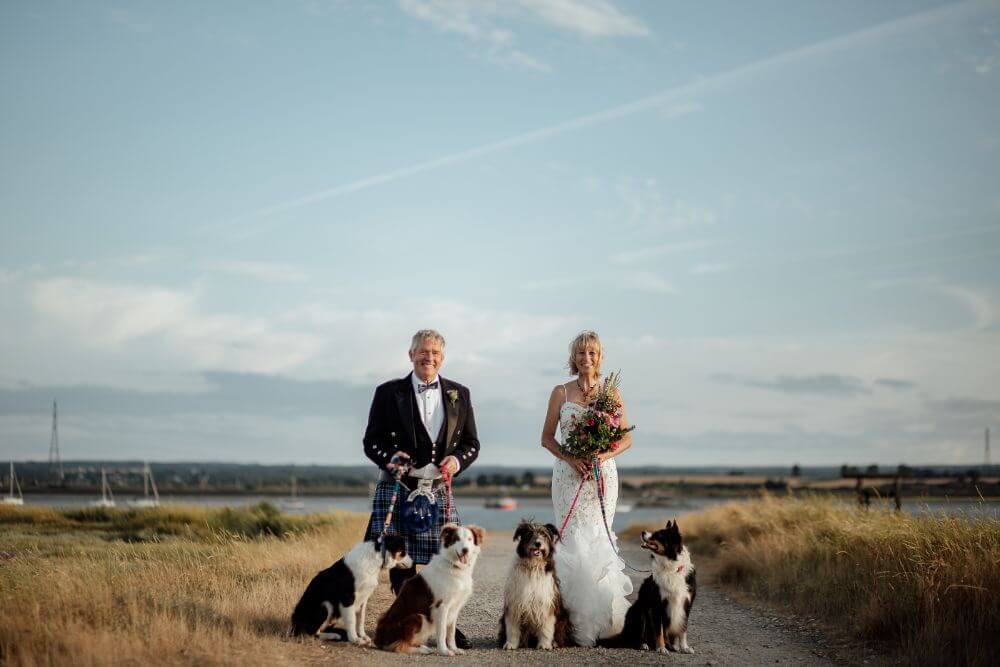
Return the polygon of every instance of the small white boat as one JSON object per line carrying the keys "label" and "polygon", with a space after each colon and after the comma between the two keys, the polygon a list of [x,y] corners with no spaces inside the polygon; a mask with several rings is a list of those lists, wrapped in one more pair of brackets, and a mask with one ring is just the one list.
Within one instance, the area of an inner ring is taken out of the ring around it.
{"label": "small white boat", "polygon": [[291,476],[291,494],[290,498],[281,501],[281,506],[285,509],[293,510],[304,509],[304,502],[298,497],[297,488],[297,481],[295,476]]}
{"label": "small white boat", "polygon": [[[136,498],[129,503],[131,507],[140,508],[149,508],[158,507],[160,504],[157,488],[148,462],[144,464],[143,476],[144,488],[144,495],[142,499]],[[150,497],[150,488],[152,491],[152,497]]]}
{"label": "small white boat", "polygon": [[10,482],[8,495],[0,498],[0,504],[16,506],[24,506],[23,495],[19,484],[17,481],[14,470],[13,462],[10,462],[10,467],[9,482]]}
{"label": "small white boat", "polygon": [[507,496],[503,497],[493,498],[487,500],[484,505],[485,509],[508,510],[515,510],[517,507],[517,502],[514,498]]}
{"label": "small white boat", "polygon": [[619,503],[616,508],[616,512],[621,513],[629,512],[633,510],[633,505],[629,503]]}
{"label": "small white boat", "polygon": [[111,489],[108,483],[105,469],[102,466],[101,473],[101,486],[102,496],[100,500],[95,500],[90,503],[90,507],[105,508],[112,508],[116,506]]}

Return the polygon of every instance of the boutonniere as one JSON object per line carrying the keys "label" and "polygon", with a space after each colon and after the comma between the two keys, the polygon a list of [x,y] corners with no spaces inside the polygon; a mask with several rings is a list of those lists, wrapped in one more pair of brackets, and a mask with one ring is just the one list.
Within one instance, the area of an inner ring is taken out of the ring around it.
{"label": "boutonniere", "polygon": [[457,389],[451,389],[447,391],[448,397],[453,408],[457,405],[459,393]]}

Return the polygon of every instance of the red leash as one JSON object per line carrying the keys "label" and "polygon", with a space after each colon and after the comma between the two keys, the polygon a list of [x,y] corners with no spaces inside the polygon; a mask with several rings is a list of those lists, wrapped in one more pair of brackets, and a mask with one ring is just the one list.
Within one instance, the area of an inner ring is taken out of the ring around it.
{"label": "red leash", "polygon": [[586,480],[581,478],[581,481],[565,518],[559,532],[559,539],[561,540],[566,527],[570,520],[576,507],[579,496]]}

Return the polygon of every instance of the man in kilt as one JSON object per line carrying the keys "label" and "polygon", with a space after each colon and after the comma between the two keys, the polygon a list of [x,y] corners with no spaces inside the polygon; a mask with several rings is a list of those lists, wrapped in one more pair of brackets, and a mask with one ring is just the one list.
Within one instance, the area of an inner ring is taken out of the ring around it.
{"label": "man in kilt", "polygon": [[[363,441],[365,453],[381,470],[375,491],[372,511],[365,538],[370,540],[381,533],[395,488],[395,479],[387,468],[394,456],[405,456],[414,470],[433,464],[445,475],[454,476],[467,469],[476,459],[480,448],[469,389],[438,374],[444,359],[445,340],[436,330],[419,330],[412,338],[409,354],[414,369],[406,377],[386,382],[376,388]],[[446,490],[442,480],[435,480],[432,490],[440,510],[431,529],[418,533],[409,530],[402,520],[402,507],[407,494],[417,488],[418,480],[408,476],[401,480],[403,487],[398,495],[388,532],[405,536],[406,552],[413,560],[415,566],[407,570],[392,569],[389,574],[392,591],[397,594],[405,581],[416,574],[416,564],[426,564],[440,549],[440,532],[445,520]],[[467,648],[467,642],[456,633],[458,648]]]}

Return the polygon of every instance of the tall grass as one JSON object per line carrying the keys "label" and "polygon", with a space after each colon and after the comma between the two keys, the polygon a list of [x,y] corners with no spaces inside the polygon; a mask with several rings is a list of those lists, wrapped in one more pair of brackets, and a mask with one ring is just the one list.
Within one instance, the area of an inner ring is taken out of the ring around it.
{"label": "tall grass", "polygon": [[265,505],[243,510],[211,510],[192,508],[57,511],[37,508],[4,508],[0,513],[0,665],[200,664],[299,664],[324,661],[323,650],[314,644],[289,641],[284,636],[292,607],[312,574],[334,561],[362,535],[366,517],[343,512],[301,517],[285,517]]}
{"label": "tall grass", "polygon": [[970,516],[912,515],[885,510],[864,512],[829,499],[778,499],[766,497],[758,501],[721,505],[681,519],[681,531],[697,551],[714,556],[721,578],[759,597],[788,604],[805,613],[822,616],[864,639],[887,643],[895,658],[910,663],[988,665],[1000,665],[1000,520],[983,514]]}

